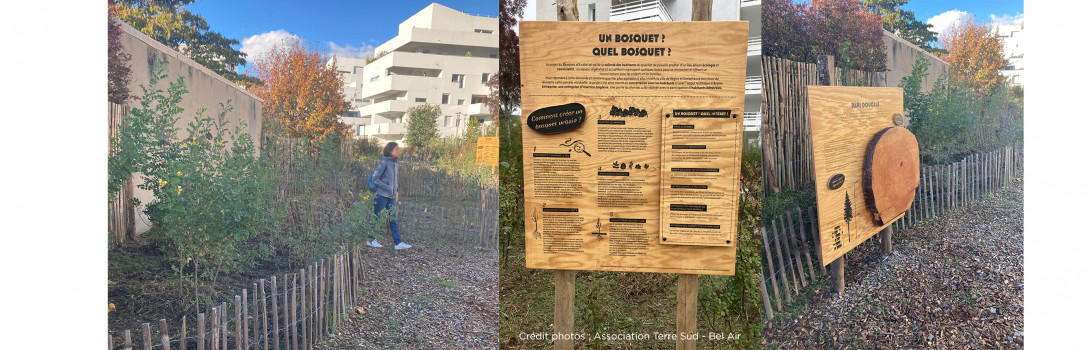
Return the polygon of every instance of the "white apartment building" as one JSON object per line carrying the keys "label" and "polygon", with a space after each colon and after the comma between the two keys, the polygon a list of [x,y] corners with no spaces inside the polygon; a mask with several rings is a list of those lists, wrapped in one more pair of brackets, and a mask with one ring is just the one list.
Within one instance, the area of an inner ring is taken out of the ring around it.
{"label": "white apartment building", "polygon": [[[747,53],[747,69],[745,85],[745,107],[743,123],[744,131],[759,131],[761,120],[761,0],[712,0],[712,21],[749,21],[749,43]],[[692,0],[579,0],[578,5],[580,21],[690,21],[692,17]],[[557,19],[556,0],[535,0],[533,4],[536,16],[527,20],[553,21]]]}
{"label": "white apartment building", "polygon": [[344,93],[352,104],[350,112],[340,117],[341,121],[353,127],[358,138],[373,137],[383,142],[394,141],[402,142],[408,129],[408,109],[426,103],[440,106],[442,114],[437,120],[440,136],[447,137],[461,135],[473,116],[480,123],[491,123],[491,113],[483,102],[489,92],[486,83],[498,70],[499,40],[497,18],[471,15],[433,3],[400,24],[397,36],[375,48],[375,58],[369,63],[362,59],[337,58],[337,68],[345,78]]}
{"label": "white apartment building", "polygon": [[1004,40],[1004,53],[1005,57],[1008,61],[1009,65],[1000,70],[1000,73],[1008,77],[1014,85],[1023,85],[1024,62],[1023,64],[1024,52],[1023,47],[1021,42],[1024,35],[1024,25],[1003,25],[996,28],[1000,37]]}

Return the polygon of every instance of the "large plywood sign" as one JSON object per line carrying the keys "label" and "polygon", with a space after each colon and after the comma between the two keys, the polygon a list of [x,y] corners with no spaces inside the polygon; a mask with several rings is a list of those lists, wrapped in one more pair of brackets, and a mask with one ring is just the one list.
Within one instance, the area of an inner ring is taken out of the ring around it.
{"label": "large plywood sign", "polygon": [[748,22],[644,22],[634,23],[556,22],[522,22],[520,28],[527,267],[547,269],[600,270],[732,275],[734,271],[747,40]]}
{"label": "large plywood sign", "polygon": [[823,264],[829,264],[901,217],[912,201],[919,180],[919,160],[918,145],[913,134],[903,127],[903,92],[901,88],[808,86],[808,94],[820,239]]}
{"label": "large plywood sign", "polygon": [[476,164],[494,167],[498,166],[499,140],[497,136],[481,136],[477,138],[476,155]]}

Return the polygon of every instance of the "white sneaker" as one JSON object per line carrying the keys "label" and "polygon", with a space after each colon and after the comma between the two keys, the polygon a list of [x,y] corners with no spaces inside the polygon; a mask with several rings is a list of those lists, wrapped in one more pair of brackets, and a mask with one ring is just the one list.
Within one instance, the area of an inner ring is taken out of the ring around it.
{"label": "white sneaker", "polygon": [[395,249],[396,250],[407,249],[413,247],[403,242],[398,244],[394,247]]}
{"label": "white sneaker", "polygon": [[378,240],[373,240],[369,242],[367,242],[367,244],[368,246],[378,248],[382,248],[383,246],[376,241]]}

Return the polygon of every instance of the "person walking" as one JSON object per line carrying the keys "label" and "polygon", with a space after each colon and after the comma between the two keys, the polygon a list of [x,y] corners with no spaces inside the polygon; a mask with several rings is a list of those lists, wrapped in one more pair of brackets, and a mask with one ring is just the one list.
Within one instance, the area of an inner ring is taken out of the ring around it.
{"label": "person walking", "polygon": [[[398,187],[398,163],[399,145],[395,142],[388,142],[383,150],[383,157],[371,176],[372,181],[376,187],[375,196],[374,214],[378,215],[381,211],[386,209],[393,210],[396,202]],[[401,241],[397,219],[397,213],[393,212],[393,218],[388,225],[395,244],[395,250],[407,249],[413,247]],[[367,245],[373,247],[380,248],[383,246],[378,243],[374,236],[370,236],[371,240]]]}

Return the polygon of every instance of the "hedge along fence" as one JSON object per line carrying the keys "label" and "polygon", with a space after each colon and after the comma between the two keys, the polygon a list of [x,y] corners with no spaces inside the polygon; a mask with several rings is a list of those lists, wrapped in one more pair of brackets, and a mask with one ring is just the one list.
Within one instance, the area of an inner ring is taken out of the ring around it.
{"label": "hedge along fence", "polygon": [[[762,55],[762,119],[763,193],[770,195],[785,190],[797,190],[810,188],[813,183],[812,145],[810,135],[809,112],[806,89],[807,85],[819,85],[819,69],[817,63],[806,63]],[[884,78],[882,73],[875,73],[835,68],[831,75],[830,85],[841,86],[841,80],[845,79],[853,83],[862,83],[866,86],[880,86]]]}
{"label": "hedge along fence", "polygon": [[274,275],[254,283],[251,289],[243,289],[230,303],[224,302],[196,315],[195,321],[184,316],[173,325],[165,319],[160,319],[157,324],[143,323],[135,333],[128,329],[121,332],[109,334],[109,349],[189,349],[209,350],[246,349],[310,349],[346,321],[360,295],[360,285],[364,271],[361,263],[362,253],[359,248],[350,248],[310,264],[296,272]]}
{"label": "hedge along fence", "polygon": [[[1023,146],[1007,146],[990,152],[974,154],[958,162],[948,164],[922,167],[920,183],[913,204],[901,219],[891,225],[896,230],[912,228],[930,218],[942,215],[967,205],[972,201],[999,190],[1011,182],[1024,167]],[[805,288],[829,273],[821,263],[820,242],[816,208],[796,208],[766,223],[762,229],[763,263],[761,290],[766,317],[770,320],[774,317],[773,311],[784,311],[784,304],[790,304],[795,297],[805,292]]]}

